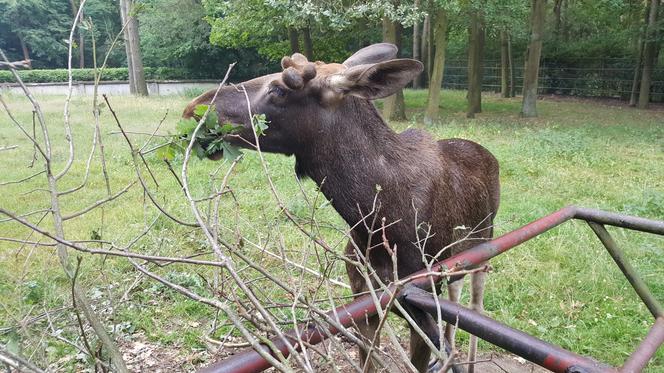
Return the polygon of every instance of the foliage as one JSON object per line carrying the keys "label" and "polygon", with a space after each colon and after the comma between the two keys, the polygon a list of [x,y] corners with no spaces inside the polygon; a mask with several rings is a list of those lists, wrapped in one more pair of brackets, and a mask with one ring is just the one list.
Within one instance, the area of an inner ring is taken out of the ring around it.
{"label": "foliage", "polygon": [[[230,123],[220,123],[218,116],[215,110],[211,110],[208,105],[197,105],[194,111],[194,118],[206,118],[204,122],[199,129],[199,122],[193,118],[185,119],[181,119],[176,126],[177,134],[172,137],[169,144],[159,149],[155,156],[162,159],[172,160],[177,156],[184,154],[192,138],[196,139],[194,143],[193,150],[200,160],[217,153],[221,151],[224,158],[231,161],[238,159],[242,153],[237,147],[229,143],[224,137],[236,133],[243,126]],[[252,125],[257,136],[262,136],[268,128],[266,118],[264,114],[254,114],[252,118]]]}
{"label": "foliage", "polygon": [[[73,19],[70,0],[0,0],[0,27],[3,31],[0,36],[0,48],[7,51],[12,59],[18,60],[23,58],[19,37],[22,38],[28,48],[34,67],[66,67],[69,34]],[[108,49],[112,40],[120,29],[119,17],[117,7],[111,2],[100,0],[88,0],[85,6],[85,16],[91,18],[95,25],[98,50],[99,55],[103,55]],[[91,66],[92,56],[92,48],[86,48],[86,58]],[[84,32],[88,46],[91,42],[92,33]],[[118,64],[118,54],[114,54],[110,65]],[[75,43],[74,52],[78,48]]]}
{"label": "foliage", "polygon": [[191,75],[195,75],[219,78],[224,75],[230,63],[237,62],[232,75],[234,80],[244,80],[256,75],[265,74],[274,67],[265,60],[259,57],[257,53],[251,49],[231,49],[214,46],[209,42],[210,26],[204,19],[205,11],[200,2],[191,0],[184,1],[174,0],[148,0],[141,3],[142,7],[138,16],[140,29],[141,45],[144,61],[147,66],[155,66],[174,67],[188,70]]}
{"label": "foliage", "polygon": [[[287,33],[289,27],[298,30],[309,29],[313,42],[315,59],[327,61],[340,61],[349,56],[351,51],[357,49],[367,43],[380,40],[380,17],[374,16],[379,10],[384,11],[386,7],[370,4],[381,4],[376,2],[359,3],[349,8],[335,2],[317,2],[294,0],[234,0],[230,1],[206,0],[204,4],[207,14],[206,20],[211,24],[210,43],[226,48],[255,48],[260,55],[274,61],[279,61],[282,57],[291,53]],[[413,14],[413,10],[409,13],[404,9],[391,7],[394,18]]]}
{"label": "foliage", "polygon": [[[68,27],[71,17],[69,2],[65,0],[52,1],[40,0],[28,0],[24,1],[10,0],[1,0],[0,5],[0,21],[3,25],[3,30],[9,30],[16,38],[21,37],[30,48],[36,60],[43,60],[47,63],[63,65],[65,61],[67,50]],[[16,51],[20,53],[20,47],[14,47]]]}
{"label": "foliage", "polygon": [[[68,82],[68,69],[36,69],[34,70],[22,70],[18,72],[22,80],[27,83]],[[159,68],[146,67],[145,70],[146,79],[153,80],[175,80],[186,79],[205,78],[206,76],[199,74],[192,73],[191,71],[181,68],[157,67]],[[128,72],[127,68],[105,68],[102,72],[102,81],[124,81],[128,80]],[[72,77],[73,81],[94,81],[95,69],[72,69]],[[0,82],[14,82],[13,75],[8,71],[0,71]]]}

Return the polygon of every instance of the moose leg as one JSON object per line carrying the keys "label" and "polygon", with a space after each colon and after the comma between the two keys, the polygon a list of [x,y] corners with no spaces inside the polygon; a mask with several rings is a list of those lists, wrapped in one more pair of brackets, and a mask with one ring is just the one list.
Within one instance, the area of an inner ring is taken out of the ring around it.
{"label": "moose leg", "polygon": [[[471,282],[472,286],[471,291],[471,308],[479,313],[483,313],[484,309],[483,303],[485,282],[487,273],[483,271],[479,271],[471,274]],[[471,362],[476,360],[477,344],[477,337],[471,334],[470,339],[470,343],[468,361]],[[469,364],[467,372],[470,373],[474,373],[474,364]]]}
{"label": "moose leg", "polygon": [[[380,317],[376,315],[369,317],[364,317],[356,321],[357,329],[368,349],[374,350],[379,348],[380,342],[379,336],[375,336],[380,322]],[[355,297],[359,297],[368,290],[365,280],[360,271],[361,269],[356,267],[352,264],[346,262],[346,268],[350,286]],[[351,241],[348,242],[345,252],[348,257],[354,260],[359,260],[358,256],[356,252],[356,243],[358,247],[365,247],[366,243],[361,240],[351,232]],[[364,372],[375,372],[375,368],[371,359],[366,360],[370,352],[363,348],[358,346],[360,358],[360,366],[362,366]],[[376,341],[372,347],[371,344],[375,337]],[[365,362],[367,366],[365,370],[364,367]]]}
{"label": "moose leg", "polygon": [[411,327],[410,330],[410,342],[411,362],[418,372],[422,373],[427,372],[431,353],[430,349],[427,345],[423,338]]}
{"label": "moose leg", "polygon": [[[450,301],[457,303],[459,302],[461,296],[461,292],[463,287],[464,279],[462,278],[449,284],[448,285],[448,297]],[[450,351],[455,349],[455,339],[456,329],[455,325],[451,323],[447,323],[445,327],[445,339],[449,345]]]}
{"label": "moose leg", "polygon": [[[411,324],[410,329],[410,350],[411,362],[418,372],[424,373],[428,371],[431,351],[424,338],[415,329]],[[438,326],[432,316],[416,307],[409,305],[406,301],[405,308],[408,314],[413,320],[417,326],[438,350],[440,346],[440,335],[438,330]]]}

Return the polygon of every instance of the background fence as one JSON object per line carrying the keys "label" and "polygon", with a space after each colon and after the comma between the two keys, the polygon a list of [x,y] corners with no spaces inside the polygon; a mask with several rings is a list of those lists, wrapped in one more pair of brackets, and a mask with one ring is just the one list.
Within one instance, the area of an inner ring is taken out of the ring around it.
{"label": "background fence", "polygon": [[[539,93],[591,97],[610,97],[628,100],[630,96],[634,74],[634,59],[609,58],[600,60],[594,59],[578,59],[576,63],[562,62],[544,59],[541,64],[539,78]],[[443,87],[453,89],[467,89],[467,60],[458,59],[446,61]],[[499,92],[501,84],[500,71],[500,60],[486,60],[484,64],[483,90]],[[654,69],[651,90],[651,102],[664,102],[664,68],[660,67]],[[514,61],[514,70],[516,94],[521,94],[524,68],[524,61]]]}

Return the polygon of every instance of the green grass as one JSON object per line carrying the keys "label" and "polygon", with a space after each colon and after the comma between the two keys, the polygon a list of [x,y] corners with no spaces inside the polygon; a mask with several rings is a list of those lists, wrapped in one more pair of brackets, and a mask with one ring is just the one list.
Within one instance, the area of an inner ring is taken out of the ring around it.
{"label": "green grass", "polygon": [[[429,127],[421,124],[426,98],[425,92],[405,91],[410,121],[390,124],[398,131],[411,127],[424,128],[440,138],[461,137],[481,143],[495,154],[501,164],[502,202],[496,222],[499,235],[569,204],[573,204],[664,220],[664,111],[645,111],[574,100],[538,101],[539,119],[519,118],[520,101],[485,94],[483,110],[475,119],[465,119],[465,92],[443,91],[440,123]],[[510,325],[569,349],[619,366],[644,335],[652,319],[590,229],[580,222],[569,222],[493,260],[484,304],[488,314]],[[215,312],[150,281],[141,279],[125,299],[121,298],[138,277],[127,260],[83,255],[80,280],[109,324],[117,324],[119,339],[130,340],[139,333],[152,343],[181,347],[182,354],[205,347],[202,336],[210,327]],[[24,246],[0,241],[0,328],[70,304],[68,283],[51,248]],[[277,251],[280,245],[294,255],[304,250],[314,256],[311,242],[294,228],[279,211],[270,193],[256,154],[245,152],[245,159],[237,166],[230,183],[239,204],[227,199],[222,202],[224,238],[235,241],[235,229],[252,242],[260,242]],[[126,243],[157,215],[149,208],[139,187],[133,187],[126,195],[100,209],[65,223],[67,238],[83,240],[99,235],[105,240]],[[111,96],[111,102],[126,130],[151,132],[169,109],[161,134],[173,131],[187,97],[128,98]],[[660,237],[608,228],[658,298],[664,302],[664,241]],[[144,253],[182,256],[208,251],[200,234],[160,217],[152,234],[140,240],[132,250]],[[18,342],[24,354],[34,354],[34,361],[54,363],[73,349],[48,337],[49,325],[43,320],[9,333],[0,334],[0,343]],[[20,179],[36,172],[28,167],[32,154],[31,146],[2,112],[0,119],[0,146],[18,145],[17,149],[0,152],[0,182]],[[102,114],[102,131],[113,191],[117,191],[135,178],[129,153],[106,109]],[[78,159],[59,187],[63,190],[78,185],[83,177],[93,123],[88,98],[73,99],[72,118]],[[312,213],[293,176],[293,158],[267,154],[273,181],[286,204],[304,220]],[[36,189],[46,187],[41,175],[27,183],[0,186],[0,206],[13,211],[26,212],[47,207],[47,194]],[[148,156],[148,162],[160,186],[150,185],[166,208],[183,219],[193,220],[178,185],[161,161]],[[56,170],[62,169],[67,155],[63,138],[61,97],[40,97],[55,147]],[[96,153],[89,185],[82,191],[62,198],[63,211],[70,214],[105,196],[105,188]],[[154,270],[191,289],[211,297],[207,281],[212,281],[212,270],[174,265]],[[316,212],[320,234],[340,252],[345,241],[336,229],[345,227],[334,211],[318,197]],[[190,180],[194,194],[204,196],[217,163],[199,161],[191,163]],[[245,244],[245,252],[286,280],[291,276],[278,262],[259,254],[255,248]],[[65,337],[75,340],[78,335],[70,314],[53,313],[52,321]],[[9,96],[8,103],[21,122],[31,127],[30,105],[21,97]],[[261,296],[288,302],[288,298],[268,282],[256,277],[256,290]],[[27,238],[29,231],[13,223],[0,223],[0,237]],[[660,350],[648,371],[664,372],[664,352]],[[330,258],[332,276],[345,279],[344,266]],[[318,196],[312,182],[304,182],[304,192],[310,202]],[[131,135],[134,142],[141,145],[147,136]],[[50,217],[46,217],[40,226],[51,229]]]}

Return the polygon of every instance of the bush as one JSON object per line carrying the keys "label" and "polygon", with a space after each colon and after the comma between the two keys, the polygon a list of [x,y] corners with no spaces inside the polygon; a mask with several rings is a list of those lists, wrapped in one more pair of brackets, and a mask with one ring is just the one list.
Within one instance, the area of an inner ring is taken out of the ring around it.
{"label": "bush", "polygon": [[[29,83],[68,82],[68,74],[67,69],[41,69],[39,70],[25,70],[19,71],[19,75],[24,82]],[[149,67],[145,67],[145,76],[147,80],[168,80],[191,79],[196,79],[205,78],[202,75],[193,73],[187,70],[178,68],[159,67],[155,68]],[[103,70],[102,81],[124,81],[128,80],[128,68],[107,68]],[[94,81],[94,69],[72,69],[72,77],[73,81]],[[15,82],[13,75],[10,71],[0,71],[0,83],[8,83]]]}

